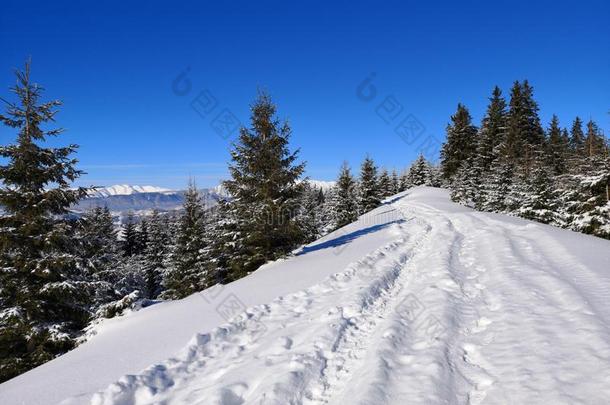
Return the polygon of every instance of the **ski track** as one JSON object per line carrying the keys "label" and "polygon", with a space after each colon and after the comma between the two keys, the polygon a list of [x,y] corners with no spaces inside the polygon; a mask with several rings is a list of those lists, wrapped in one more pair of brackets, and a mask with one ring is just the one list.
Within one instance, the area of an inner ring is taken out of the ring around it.
{"label": "ski track", "polygon": [[94,405],[193,404],[237,405],[242,404],[474,404],[606,404],[610,395],[610,333],[607,307],[610,301],[610,281],[599,276],[565,252],[552,237],[538,231],[535,225],[499,221],[472,211],[448,213],[422,203],[397,199],[390,204],[401,211],[407,221],[392,225],[396,240],[364,257],[318,285],[253,308],[210,333],[196,336],[179,356],[132,376],[126,376],[91,398]]}

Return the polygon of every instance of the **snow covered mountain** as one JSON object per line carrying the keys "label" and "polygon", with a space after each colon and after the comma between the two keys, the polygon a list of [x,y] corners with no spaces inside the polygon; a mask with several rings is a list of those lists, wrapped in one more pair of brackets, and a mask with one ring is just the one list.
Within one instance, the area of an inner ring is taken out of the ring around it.
{"label": "snow covered mountain", "polygon": [[446,190],[419,187],[389,199],[382,206],[360,217],[357,221],[295,252],[290,258],[268,264],[252,274],[228,285],[215,287],[178,301],[161,303],[123,317],[105,321],[96,336],[69,353],[0,385],[0,404],[92,404],[96,405],[185,404],[227,405],[250,404],[605,404],[610,393],[610,241],[503,215],[479,212],[451,203]]}
{"label": "snow covered mountain", "polygon": [[[88,196],[72,207],[73,211],[78,212],[82,212],[92,207],[99,206],[107,206],[113,213],[123,216],[130,211],[136,213],[147,213],[154,209],[161,211],[172,211],[181,209],[184,201],[184,190],[177,191],[154,186],[115,185],[94,190]],[[217,187],[208,189],[201,189],[201,193],[204,204],[208,207],[213,207],[218,201],[226,196],[221,187]]]}
{"label": "snow covered mountain", "polygon": [[[99,188],[90,192],[89,196],[72,207],[73,211],[79,213],[96,206],[106,206],[117,215],[124,216],[127,212],[142,213],[146,214],[155,209],[161,211],[172,211],[181,209],[184,199],[184,191],[167,189],[155,186],[128,185],[124,184]],[[217,187],[200,189],[204,204],[208,207],[214,207],[220,199],[229,197],[228,193],[220,183]],[[307,180],[310,184],[325,191],[329,190],[335,182],[315,180]]]}
{"label": "snow covered mountain", "polygon": [[113,186],[99,188],[91,191],[89,194],[90,197],[106,197],[120,195],[130,195],[140,193],[166,193],[170,194],[175,192],[169,189],[165,189],[160,187],[152,186],[113,185]]}

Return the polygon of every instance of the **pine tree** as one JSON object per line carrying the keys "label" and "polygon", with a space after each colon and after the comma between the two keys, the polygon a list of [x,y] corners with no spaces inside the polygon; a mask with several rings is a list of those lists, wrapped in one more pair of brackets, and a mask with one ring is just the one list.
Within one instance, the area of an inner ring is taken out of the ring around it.
{"label": "pine tree", "polygon": [[474,154],[476,146],[476,138],[477,128],[472,125],[472,120],[469,112],[465,106],[458,104],[457,111],[451,118],[451,123],[447,127],[447,137],[441,151],[441,168],[443,177],[448,180],[452,179],[457,172],[462,163]]}
{"label": "pine tree", "polygon": [[231,202],[237,219],[236,225],[243,239],[242,244],[243,252],[237,253],[231,261],[232,272],[238,277],[247,274],[266,262],[282,256],[288,253],[304,240],[296,219],[300,198],[304,185],[299,180],[304,170],[304,163],[296,164],[299,151],[291,152],[288,145],[291,131],[287,123],[281,124],[275,117],[276,108],[267,94],[261,92],[252,107],[251,129],[241,128],[239,139],[232,152],[232,163],[229,168],[232,179],[223,183],[233,198]]}
{"label": "pine tree", "polygon": [[587,130],[586,137],[584,143],[584,151],[586,156],[590,158],[590,157],[603,155],[606,153],[606,146],[604,137],[601,133],[599,128],[596,123],[591,119],[587,124]]}
{"label": "pine tree", "polygon": [[373,160],[367,156],[361,166],[361,170],[359,182],[359,207],[362,213],[367,212],[379,206],[381,198],[380,193],[378,176],[377,175],[377,168]]}
{"label": "pine tree", "polygon": [[80,259],[84,261],[84,266],[87,271],[88,278],[95,284],[95,300],[92,312],[100,306],[117,298],[115,292],[114,285],[120,277],[117,273],[116,269],[119,264],[119,248],[117,234],[111,213],[107,207],[94,207],[86,212],[81,219],[79,228],[80,244]]}
{"label": "pine tree", "polygon": [[507,121],[506,102],[502,95],[501,90],[496,86],[493,91],[488,107],[479,132],[477,148],[474,164],[478,172],[483,174],[488,172],[493,162],[498,158],[499,146],[506,141],[506,129]]}
{"label": "pine tree", "polygon": [[163,298],[180,299],[211,286],[209,271],[204,253],[207,246],[205,234],[205,214],[201,196],[194,182],[191,181],[184,196],[183,211],[179,219],[179,225],[173,257],[171,264],[164,276],[164,287]]}
{"label": "pine tree", "polygon": [[397,172],[394,168],[391,175],[391,183],[392,195],[395,194],[399,193],[401,191],[400,186],[400,180]]}
{"label": "pine tree", "polygon": [[0,201],[3,211],[0,221],[0,382],[45,362],[73,347],[75,338],[88,320],[88,298],[82,293],[89,288],[80,288],[87,283],[78,267],[77,246],[74,231],[74,224],[62,218],[70,206],[86,195],[84,188],[72,189],[70,184],[83,173],[75,168],[76,160],[70,156],[78,149],[76,145],[55,148],[42,146],[47,138],[59,135],[62,129],[44,130],[43,125],[53,122],[60,101],[39,103],[43,88],[30,81],[30,65],[28,61],[23,72],[16,72],[17,84],[11,89],[18,99],[17,103],[7,102],[7,115],[0,115],[0,122],[18,131],[16,143],[0,147],[3,163],[0,167]]}
{"label": "pine tree", "polygon": [[[515,169],[513,164],[507,156],[500,155],[497,159],[493,161],[489,172],[483,177],[481,195],[477,207],[483,211],[498,212],[505,212],[508,208],[508,203],[507,198],[511,189],[513,177]],[[502,150],[502,146],[497,147]]]}
{"label": "pine tree", "polygon": [[320,188],[313,187],[306,183],[303,193],[298,215],[297,220],[301,228],[301,232],[304,238],[304,242],[307,243],[311,242],[317,239],[321,236],[324,227],[323,218],[324,217],[323,208],[325,200],[324,194]]}
{"label": "pine tree", "polygon": [[150,218],[148,233],[148,241],[144,255],[143,261],[145,286],[144,296],[149,299],[156,299],[161,292],[162,284],[161,284],[166,268],[166,256],[168,252],[168,221],[155,209]]}
{"label": "pine tree", "polygon": [[385,198],[390,196],[394,194],[393,192],[392,181],[388,172],[385,168],[384,168],[379,176],[379,182],[378,186],[379,186],[380,197]]}
{"label": "pine tree", "polygon": [[529,219],[548,224],[553,223],[556,225],[561,225],[557,214],[558,210],[557,199],[558,197],[555,192],[551,174],[547,168],[542,156],[537,156],[531,172],[527,177],[520,179],[522,195],[519,199],[518,207],[515,207],[517,214],[524,218]]}
{"label": "pine tree", "polygon": [[570,149],[573,155],[580,156],[585,156],[584,147],[584,142],[585,136],[582,127],[582,122],[580,118],[576,117],[572,125],[570,136]]}
{"label": "pine tree", "polygon": [[431,166],[427,161],[421,153],[416,160],[415,160],[407,172],[406,181],[410,188],[411,187],[425,185],[432,185],[432,179]]}
{"label": "pine tree", "polygon": [[333,211],[333,225],[332,229],[337,229],[353,222],[358,218],[358,209],[356,191],[356,183],[346,162],[344,162],[340,170],[339,176],[335,186],[333,196],[331,196],[331,200]]}
{"label": "pine tree", "polygon": [[555,175],[560,175],[566,172],[567,168],[567,164],[566,159],[568,150],[568,146],[565,142],[564,134],[559,126],[559,121],[557,116],[553,115],[548,131],[548,139],[547,158],[549,167],[551,167]]}
{"label": "pine tree", "polygon": [[123,255],[127,257],[133,256],[139,252],[138,234],[136,226],[135,219],[133,212],[129,212],[125,221],[122,225],[122,245]]}
{"label": "pine tree", "polygon": [[531,164],[534,158],[541,150],[544,146],[545,142],[544,132],[541,126],[538,114],[538,106],[533,97],[533,90],[526,79],[522,84],[517,81],[515,82],[511,91],[511,98],[507,121],[507,140],[505,153],[512,159],[526,165],[526,170]]}

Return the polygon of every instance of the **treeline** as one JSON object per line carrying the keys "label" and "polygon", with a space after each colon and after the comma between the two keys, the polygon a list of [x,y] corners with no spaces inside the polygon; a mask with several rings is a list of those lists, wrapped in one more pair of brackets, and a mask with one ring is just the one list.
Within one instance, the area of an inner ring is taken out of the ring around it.
{"label": "treeline", "polygon": [[83,336],[86,327],[97,319],[114,316],[129,308],[149,305],[158,299],[179,299],[218,283],[226,283],[245,276],[267,262],[285,256],[299,246],[353,221],[361,214],[380,205],[382,199],[415,185],[440,185],[440,173],[420,156],[407,173],[381,171],[369,157],[362,163],[359,179],[353,177],[348,166],[344,163],[335,186],[326,191],[312,186],[302,178],[306,164],[298,162],[298,153],[289,149],[290,127],[276,118],[275,106],[266,94],[260,94],[252,107],[250,128],[242,128],[231,154],[230,179],[223,184],[232,197],[210,210],[204,207],[195,183],[189,184],[182,211],[172,214],[156,212],[139,220],[130,214],[118,230],[107,207],[92,208],[80,218],[70,214],[70,206],[88,193],[84,188],[72,188],[71,184],[82,175],[72,157],[78,146],[46,147],[45,141],[60,134],[62,129],[46,129],[54,120],[60,101],[40,102],[42,87],[30,81],[29,63],[24,72],[17,72],[17,84],[11,89],[18,102],[7,102],[6,115],[0,115],[1,122],[18,132],[16,142],[0,148],[4,161],[0,168],[0,204],[2,211],[0,218],[0,383],[72,349]]}
{"label": "treeline", "polygon": [[508,104],[498,86],[494,89],[485,115],[479,128],[473,125],[468,109],[460,103],[447,128],[447,138],[441,152],[441,168],[443,179],[450,186],[452,199],[482,211],[507,213],[553,225],[610,239],[610,162],[608,141],[594,121],[590,119],[585,125],[579,117],[575,118],[568,129],[561,126],[558,117],[554,114],[546,130],[541,124],[532,88],[527,81],[517,82],[512,87]]}

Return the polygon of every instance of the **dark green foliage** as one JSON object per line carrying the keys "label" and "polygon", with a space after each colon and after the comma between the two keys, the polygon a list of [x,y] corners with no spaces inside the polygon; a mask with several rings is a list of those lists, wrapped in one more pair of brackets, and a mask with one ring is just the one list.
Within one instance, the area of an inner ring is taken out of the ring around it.
{"label": "dark green foliage", "polygon": [[388,172],[385,168],[384,168],[379,176],[379,192],[381,198],[385,198],[390,196],[394,194],[393,190],[392,181]]}
{"label": "dark green foliage", "polygon": [[455,176],[459,168],[463,162],[473,156],[476,150],[476,138],[477,128],[472,124],[472,120],[469,112],[465,106],[458,104],[457,111],[451,118],[451,123],[447,127],[447,137],[441,151],[441,165],[442,175],[445,179],[450,180]]}
{"label": "dark green foliage", "polygon": [[553,115],[548,131],[547,163],[555,175],[560,175],[566,172],[567,168],[568,146],[566,142],[565,135],[559,127],[559,121],[557,116]]}
{"label": "dark green foliage", "polygon": [[483,119],[478,138],[476,154],[474,165],[480,173],[488,172],[493,162],[497,159],[500,152],[500,146],[506,142],[506,128],[507,122],[506,102],[502,96],[501,90],[496,86],[493,91],[487,110],[485,117]]}
{"label": "dark green foliage", "polygon": [[138,232],[135,221],[134,216],[132,212],[130,212],[122,226],[122,249],[124,256],[132,256],[141,252],[138,236]]}
{"label": "dark green foliage", "polygon": [[232,161],[229,167],[231,179],[223,184],[233,198],[231,210],[236,219],[233,223],[241,239],[238,251],[229,259],[232,277],[238,277],[247,274],[266,262],[287,254],[304,239],[296,218],[304,185],[299,180],[304,170],[304,163],[297,164],[298,152],[291,152],[288,145],[291,131],[287,123],[280,123],[275,116],[276,108],[267,94],[261,92],[252,107],[251,128],[242,128],[237,143],[231,153]]}
{"label": "dark green foliage", "polygon": [[148,240],[144,254],[143,261],[145,289],[144,293],[144,297],[150,299],[157,298],[161,291],[163,275],[167,266],[167,256],[169,252],[169,246],[170,236],[168,232],[169,228],[168,218],[161,215],[156,209],[151,215],[148,227]]}
{"label": "dark green foliage", "polygon": [[340,170],[339,176],[337,180],[332,200],[333,214],[333,229],[339,228],[355,221],[358,217],[358,208],[356,192],[356,183],[351,173],[348,165],[344,162]]}
{"label": "dark green foliage", "polygon": [[359,183],[359,204],[360,212],[363,213],[367,212],[379,206],[381,199],[381,195],[379,186],[379,182],[377,174],[377,168],[374,162],[370,157],[366,157],[362,164],[361,169]]}
{"label": "dark green foliage", "polygon": [[76,160],[70,156],[78,149],[76,145],[55,148],[42,146],[47,138],[59,135],[62,129],[45,129],[46,124],[54,121],[59,101],[39,103],[43,88],[30,82],[30,67],[28,62],[24,72],[17,72],[17,84],[11,89],[18,101],[14,103],[7,102],[6,115],[0,115],[0,121],[17,132],[16,143],[0,147],[4,164],[0,166],[0,204],[4,212],[0,219],[0,382],[38,365],[72,348],[76,337],[88,321],[87,283],[80,271],[74,224],[59,218],[67,212],[69,206],[85,195],[84,188],[72,189],[70,184],[82,174],[75,167]]}
{"label": "dark green foliage", "polygon": [[204,207],[198,190],[192,181],[185,194],[185,199],[183,205],[183,211],[179,219],[179,226],[171,263],[164,277],[164,298],[174,299],[183,298],[195,292],[203,290],[212,284],[209,274],[209,269],[207,265],[206,249],[208,244],[206,238]]}
{"label": "dark green foliage", "polygon": [[527,165],[531,165],[531,160],[545,144],[544,132],[542,128],[538,114],[538,106],[533,97],[533,89],[526,80],[522,83],[516,81],[511,90],[511,97],[507,121],[507,130],[506,151],[503,151],[512,159],[517,160]]}

